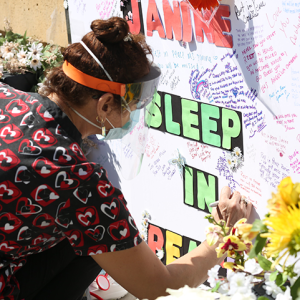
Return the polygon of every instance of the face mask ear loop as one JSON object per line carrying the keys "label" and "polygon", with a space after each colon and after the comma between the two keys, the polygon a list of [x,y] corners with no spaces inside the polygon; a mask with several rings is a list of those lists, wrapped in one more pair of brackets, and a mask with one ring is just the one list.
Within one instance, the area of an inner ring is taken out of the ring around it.
{"label": "face mask ear loop", "polygon": [[73,108],[70,106],[71,109],[80,117],[86,121],[90,124],[96,127],[97,128],[101,129],[102,131],[102,127],[98,126],[86,118]]}
{"label": "face mask ear loop", "polygon": [[86,45],[83,41],[80,41],[80,42],[82,45],[94,59],[100,66],[102,68],[106,75],[109,79],[111,81],[113,81],[109,74],[108,73],[105,69],[102,64],[94,54]]}
{"label": "face mask ear loop", "polygon": [[121,97],[122,100],[125,105],[125,109],[130,113],[132,112],[127,102],[125,101],[124,97]]}
{"label": "face mask ear loop", "polygon": [[[80,41],[81,44],[86,50],[93,58],[99,65],[103,70],[110,81],[113,81],[111,77],[105,69],[101,62],[98,59],[94,54],[87,46],[83,41]],[[124,98],[125,97],[121,97],[123,102],[125,103],[126,107],[125,107],[128,112],[131,113],[131,110]],[[82,117],[90,123],[99,128],[101,128],[100,127],[94,124],[88,120],[86,119],[82,116]],[[115,128],[110,121],[106,118],[106,119],[113,128]],[[78,114],[76,111],[75,112]]]}
{"label": "face mask ear loop", "polygon": [[111,122],[106,118],[106,119],[110,125],[114,128],[115,128]]}

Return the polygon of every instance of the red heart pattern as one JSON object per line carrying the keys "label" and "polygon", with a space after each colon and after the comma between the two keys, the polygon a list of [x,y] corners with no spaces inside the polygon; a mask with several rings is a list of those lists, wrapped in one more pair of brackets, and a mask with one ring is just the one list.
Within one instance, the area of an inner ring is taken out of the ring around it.
{"label": "red heart pattern", "polygon": [[39,157],[34,161],[33,165],[32,165],[35,171],[41,176],[45,178],[46,178],[52,175],[60,169],[60,168],[51,162],[51,161],[44,157]]}
{"label": "red heart pattern", "polygon": [[113,197],[112,202],[106,202],[102,204],[101,204],[100,208],[104,215],[108,217],[113,220],[114,220],[118,217],[120,208],[120,203],[118,199]]}
{"label": "red heart pattern", "polygon": [[32,202],[29,198],[23,197],[21,197],[18,201],[17,203],[16,214],[24,216],[26,218],[32,215],[37,214],[42,211],[42,207],[41,206],[36,204],[32,204]]}
{"label": "red heart pattern", "polygon": [[5,141],[8,144],[14,143],[15,142],[23,137],[23,132],[14,124],[10,124],[0,129],[0,136],[4,142]]}
{"label": "red heart pattern", "polygon": [[97,187],[98,195],[99,193],[100,197],[108,197],[112,195],[114,193],[115,189],[110,183],[110,182],[105,181],[101,180],[99,180]]}
{"label": "red heart pattern", "polygon": [[93,246],[88,249],[88,255],[93,255],[100,254],[104,253],[108,251],[107,248],[108,247],[104,244],[105,245],[97,245]]}
{"label": "red heart pattern", "polygon": [[[138,244],[140,240],[138,231],[133,219],[129,213],[122,193],[108,181],[105,170],[96,163],[88,162],[80,146],[81,142],[80,134],[71,122],[61,114],[61,110],[47,98],[15,90],[0,82],[0,173],[2,177],[0,184],[0,256],[8,259],[12,263],[5,265],[0,261],[0,295],[7,299],[16,300],[13,295],[18,295],[18,285],[12,280],[14,273],[24,265],[26,261],[24,257],[41,252],[54,246],[67,237],[77,255],[95,255],[110,251],[115,251]],[[59,124],[64,124],[63,128]]]}
{"label": "red heart pattern", "polygon": [[22,193],[21,192],[11,181],[7,180],[0,183],[0,201],[5,202],[3,203],[7,204],[13,201],[19,197],[20,197]]}
{"label": "red heart pattern", "polygon": [[14,117],[16,117],[24,114],[30,110],[28,109],[30,109],[28,105],[20,99],[16,99],[9,102],[10,103],[5,106],[6,111],[12,115]]}
{"label": "red heart pattern", "polygon": [[42,213],[35,217],[34,222],[33,220],[33,225],[36,227],[43,229],[49,227],[49,226],[53,226],[55,223],[54,218],[48,214],[44,213]]}
{"label": "red heart pattern", "polygon": [[98,214],[96,208],[92,206],[93,207],[86,207],[80,208],[76,210],[76,217],[79,223],[83,226],[85,227],[97,224],[99,223],[99,219]]}
{"label": "red heart pattern", "polygon": [[38,130],[34,132],[32,136],[34,141],[41,147],[44,148],[52,146],[56,144],[57,143],[57,139],[54,136],[48,129],[44,128],[42,129],[38,129]]}
{"label": "red heart pattern", "polygon": [[125,239],[129,237],[130,235],[130,229],[126,220],[122,220],[115,222],[108,226],[108,232],[113,239],[113,240],[117,241]]}
{"label": "red heart pattern", "polygon": [[47,122],[54,120],[53,116],[46,110],[42,104],[38,106],[37,111],[40,116]]}

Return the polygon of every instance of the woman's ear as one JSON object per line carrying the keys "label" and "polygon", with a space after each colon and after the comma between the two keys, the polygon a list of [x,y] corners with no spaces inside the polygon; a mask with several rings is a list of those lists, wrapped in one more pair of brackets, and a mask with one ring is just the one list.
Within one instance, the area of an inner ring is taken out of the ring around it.
{"label": "woman's ear", "polygon": [[114,97],[113,94],[109,93],[105,93],[105,94],[101,96],[98,100],[97,107],[97,115],[101,118],[105,120],[106,116],[110,114],[113,109],[115,105],[114,101]]}

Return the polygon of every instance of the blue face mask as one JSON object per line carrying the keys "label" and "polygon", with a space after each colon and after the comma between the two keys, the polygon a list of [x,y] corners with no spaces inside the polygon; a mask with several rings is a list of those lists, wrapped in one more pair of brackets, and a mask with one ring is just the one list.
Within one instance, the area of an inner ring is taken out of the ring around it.
{"label": "blue face mask", "polygon": [[[119,139],[123,138],[126,134],[130,133],[139,121],[140,109],[136,109],[138,110],[130,111],[130,118],[128,122],[121,128],[115,128],[111,122],[106,118],[106,119],[110,124],[113,128],[109,130],[108,134],[105,137],[99,134],[95,134],[99,141],[100,140],[106,140]],[[102,127],[98,126],[86,118],[74,109],[74,108],[70,107],[76,114],[89,123],[94,126],[102,130]]]}
{"label": "blue face mask", "polygon": [[95,134],[99,141],[100,140],[105,140],[122,139],[126,134],[130,133],[139,121],[140,110],[139,109],[131,112],[130,113],[130,119],[123,127],[119,128],[115,128],[112,124],[108,119],[106,119],[110,124],[113,128],[109,130],[108,134],[105,137],[99,134]]}

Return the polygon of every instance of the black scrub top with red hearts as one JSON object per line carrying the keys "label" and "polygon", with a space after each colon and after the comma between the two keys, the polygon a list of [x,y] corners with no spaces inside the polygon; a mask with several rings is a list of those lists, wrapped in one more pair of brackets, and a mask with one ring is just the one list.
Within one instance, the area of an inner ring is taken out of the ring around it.
{"label": "black scrub top with red hearts", "polygon": [[0,299],[16,299],[19,292],[19,286],[14,275],[16,271],[26,263],[26,256],[40,252],[52,247],[65,238],[69,240],[77,255],[91,255],[130,248],[142,242],[138,230],[128,210],[122,193],[111,185],[103,168],[95,163],[87,161],[80,147],[82,141],[80,133],[67,116],[56,104],[47,98],[39,95],[22,92],[0,83]]}

